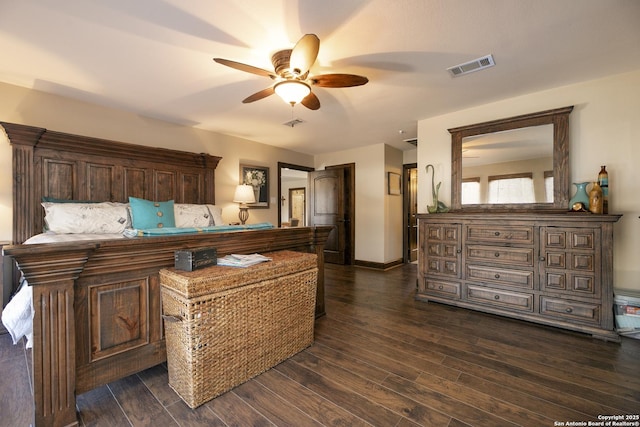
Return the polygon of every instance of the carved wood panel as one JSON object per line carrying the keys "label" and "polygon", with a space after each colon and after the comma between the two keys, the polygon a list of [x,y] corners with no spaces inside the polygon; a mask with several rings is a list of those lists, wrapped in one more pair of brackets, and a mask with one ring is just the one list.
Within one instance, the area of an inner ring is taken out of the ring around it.
{"label": "carved wood panel", "polygon": [[153,176],[154,176],[153,185],[153,200],[158,201],[174,200],[177,201],[182,199],[176,193],[177,180],[177,174],[172,171],[163,171],[155,170]]}
{"label": "carved wood panel", "polygon": [[117,179],[116,168],[114,165],[108,165],[91,163],[87,163],[86,172],[86,185],[81,185],[81,188],[85,188],[88,193],[87,198],[88,200],[99,201],[114,201],[115,189],[121,181]]}
{"label": "carved wood panel", "polygon": [[78,193],[75,185],[70,186],[67,184],[77,182],[77,164],[72,161],[65,161],[53,159],[45,159],[41,164],[44,169],[42,177],[43,178],[42,187],[43,194],[56,199],[76,199],[80,197]]}
{"label": "carved wood panel", "polygon": [[150,339],[148,302],[149,298],[149,283],[146,277],[122,282],[103,284],[89,287],[89,316],[91,336],[91,362],[108,356],[148,344]]}
{"label": "carved wood panel", "polygon": [[203,180],[201,175],[190,173],[181,173],[179,177],[180,184],[179,187],[182,193],[181,196],[181,200],[183,200],[183,203],[197,203],[197,200],[199,200],[199,195],[202,194]]}
{"label": "carved wood panel", "polygon": [[147,193],[146,189],[148,184],[147,173],[144,169],[133,167],[123,167],[124,189],[124,194],[121,199],[128,201],[128,197],[145,198],[147,197]]}

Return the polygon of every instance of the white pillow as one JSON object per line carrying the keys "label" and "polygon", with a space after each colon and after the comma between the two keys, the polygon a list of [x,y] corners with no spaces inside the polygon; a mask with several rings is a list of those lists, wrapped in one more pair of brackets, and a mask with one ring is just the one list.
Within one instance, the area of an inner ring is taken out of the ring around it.
{"label": "white pillow", "polygon": [[100,203],[63,203],[43,202],[42,205],[45,210],[45,220],[47,225],[47,229],[55,233],[68,234],[86,233],[105,234],[115,234],[122,233],[124,229],[131,226],[128,214],[127,204],[106,202]]}
{"label": "white pillow", "polygon": [[206,205],[211,213],[213,218],[213,225],[217,226],[224,225],[224,223],[222,217],[222,208],[218,207],[219,206],[208,204],[210,205]]}
{"label": "white pillow", "polygon": [[213,216],[208,207],[208,205],[200,204],[174,204],[175,226],[179,228],[198,227],[208,227],[214,225],[214,221]]}

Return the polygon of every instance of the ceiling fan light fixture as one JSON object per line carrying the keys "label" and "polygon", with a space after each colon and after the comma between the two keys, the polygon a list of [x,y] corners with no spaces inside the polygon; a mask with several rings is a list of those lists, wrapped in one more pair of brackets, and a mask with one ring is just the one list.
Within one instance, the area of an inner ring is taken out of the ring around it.
{"label": "ceiling fan light fixture", "polygon": [[277,83],[274,87],[275,93],[283,99],[287,103],[293,106],[294,105],[301,102],[311,91],[309,85],[299,80],[287,80]]}

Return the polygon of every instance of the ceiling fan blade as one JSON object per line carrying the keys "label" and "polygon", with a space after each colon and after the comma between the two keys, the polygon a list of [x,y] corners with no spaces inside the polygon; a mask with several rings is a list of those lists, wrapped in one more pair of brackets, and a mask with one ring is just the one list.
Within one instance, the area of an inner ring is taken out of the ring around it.
{"label": "ceiling fan blade", "polygon": [[306,34],[298,41],[291,52],[290,61],[290,68],[295,76],[299,76],[303,75],[309,70],[316,60],[319,51],[320,39],[314,34]]}
{"label": "ceiling fan blade", "polygon": [[214,61],[220,64],[242,71],[263,76],[269,77],[273,79],[278,78],[274,73],[264,69],[241,63],[234,61],[221,58],[214,58]]}
{"label": "ceiling fan blade", "polygon": [[316,95],[312,92],[310,92],[301,102],[301,104],[308,108],[312,110],[318,110],[320,107],[320,102]]}
{"label": "ceiling fan blade", "polygon": [[253,94],[246,98],[241,102],[245,103],[250,103],[267,97],[275,93],[274,89],[273,87],[269,87]]}
{"label": "ceiling fan blade", "polygon": [[311,84],[322,87],[331,88],[351,87],[363,85],[367,83],[368,79],[363,76],[348,74],[325,74],[314,76],[308,79]]}

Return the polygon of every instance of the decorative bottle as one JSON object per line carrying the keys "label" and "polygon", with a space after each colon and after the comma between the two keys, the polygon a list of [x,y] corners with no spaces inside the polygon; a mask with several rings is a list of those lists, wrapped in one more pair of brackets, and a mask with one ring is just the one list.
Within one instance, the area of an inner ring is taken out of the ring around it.
{"label": "decorative bottle", "polygon": [[598,175],[598,183],[602,190],[603,194],[603,209],[601,213],[608,214],[608,201],[609,203],[608,196],[608,173],[606,170],[606,166],[601,166],[601,169]]}
{"label": "decorative bottle", "polygon": [[589,192],[589,211],[595,214],[603,214],[603,191],[598,182],[593,182],[592,188]]}

